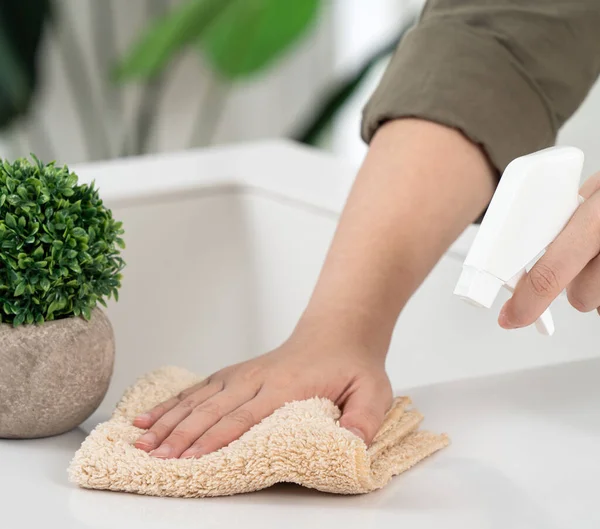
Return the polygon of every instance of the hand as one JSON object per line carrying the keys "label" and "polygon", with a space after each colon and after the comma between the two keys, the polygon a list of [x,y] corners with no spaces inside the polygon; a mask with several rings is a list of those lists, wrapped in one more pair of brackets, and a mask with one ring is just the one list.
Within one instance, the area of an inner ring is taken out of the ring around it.
{"label": "hand", "polygon": [[372,441],[392,400],[392,391],[384,369],[385,358],[397,318],[405,304],[450,244],[482,210],[493,194],[495,174],[483,151],[456,130],[426,121],[406,119],[391,121],[381,127],[371,142],[368,155],[358,174],[311,299],[294,335],[281,347],[263,356],[219,371],[202,384],[186,391],[135,420],[135,426],[150,430],[136,442],[136,446],[158,457],[197,457],[227,445],[286,402],[320,396],[333,401],[344,411],[339,424],[358,435],[368,444]]}
{"label": "hand", "polygon": [[534,323],[549,306],[554,299],[566,288],[569,302],[576,309],[582,312],[598,310],[600,302],[600,172],[588,179],[579,192],[586,200],[577,210],[567,225],[528,274],[524,276],[517,285],[512,297],[504,306],[499,317],[499,324],[506,329],[520,328]]}
{"label": "hand", "polygon": [[149,430],[136,441],[135,446],[160,458],[176,458],[199,457],[229,444],[278,408],[291,401],[308,399],[316,396],[329,398],[344,411],[339,423],[368,443],[374,438],[392,401],[392,390],[384,368],[384,355],[379,355],[376,361],[370,351],[362,350],[356,346],[326,344],[310,346],[304,338],[295,336],[281,347],[265,355],[221,370],[203,382],[186,390],[135,419],[134,425]]}

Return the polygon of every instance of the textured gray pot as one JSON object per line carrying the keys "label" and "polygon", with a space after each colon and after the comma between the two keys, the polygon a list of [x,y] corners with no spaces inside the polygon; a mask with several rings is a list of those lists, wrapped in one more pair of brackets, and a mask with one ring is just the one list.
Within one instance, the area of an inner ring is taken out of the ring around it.
{"label": "textured gray pot", "polygon": [[14,328],[10,325],[0,324],[0,438],[34,438],[60,434],[76,427],[88,418],[98,407],[107,391],[113,368],[115,347],[112,326],[102,310],[95,309],[89,322],[81,318],[70,318],[45,323],[39,326],[27,325]]}

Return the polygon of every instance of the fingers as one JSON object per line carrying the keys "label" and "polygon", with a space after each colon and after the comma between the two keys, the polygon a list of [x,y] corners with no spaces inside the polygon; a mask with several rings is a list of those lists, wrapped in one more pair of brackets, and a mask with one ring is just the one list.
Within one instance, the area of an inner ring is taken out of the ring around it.
{"label": "fingers", "polygon": [[546,252],[530,271],[518,283],[511,299],[504,305],[498,320],[501,327],[508,329],[523,327],[534,323],[556,298],[598,253],[600,248],[600,194],[595,194],[580,206],[566,227],[549,247]]}
{"label": "fingers", "polygon": [[568,299],[571,305],[577,310],[581,312],[589,312],[600,307],[600,257],[597,256],[591,261],[586,266],[567,288]]}
{"label": "fingers", "polygon": [[[149,412],[151,424],[148,430],[133,444],[138,448],[149,452],[159,447],[160,445],[181,421],[182,421],[196,408],[222,391],[223,385],[219,383],[211,383],[194,390],[197,386],[192,387],[173,398],[160,405]],[[137,417],[133,424],[138,426],[139,422]]]}
{"label": "fingers", "polygon": [[600,190],[600,171],[587,179],[582,186],[579,194],[585,199],[589,199],[596,191]]}
{"label": "fingers", "polygon": [[[209,385],[209,381],[208,379],[183,391],[178,395],[156,406],[149,411],[137,416],[132,423],[139,428],[148,429],[160,418],[184,400],[190,395],[202,388]],[[212,390],[220,384],[211,384]]]}
{"label": "fingers", "polygon": [[151,454],[156,457],[163,458],[177,458],[204,434],[208,430],[217,423],[225,416],[237,409],[253,397],[256,394],[247,388],[238,387],[234,390],[226,390],[219,393],[194,408],[190,409],[188,415],[168,431],[166,426],[163,430],[159,420],[151,430],[156,430],[156,435],[160,440],[157,447]]}
{"label": "fingers", "polygon": [[377,384],[376,381],[370,379],[359,385],[355,391],[353,391],[347,399],[343,407],[343,412],[340,422],[340,426],[347,429],[365,441],[368,446],[371,443],[382,423],[386,413],[392,402],[392,393],[389,383],[381,384]]}
{"label": "fingers", "polygon": [[279,399],[270,398],[265,394],[259,393],[256,398],[249,401],[222,418],[219,422],[209,429],[192,444],[186,451],[182,453],[181,457],[198,457],[212,452],[228,445],[233,441],[239,438],[251,428],[273,412],[284,403]]}

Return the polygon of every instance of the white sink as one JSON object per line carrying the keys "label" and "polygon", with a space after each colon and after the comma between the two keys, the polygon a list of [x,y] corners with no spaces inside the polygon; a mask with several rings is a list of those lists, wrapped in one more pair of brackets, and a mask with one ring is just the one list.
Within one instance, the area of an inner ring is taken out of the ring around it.
{"label": "white sink", "polygon": [[[119,303],[110,307],[118,348],[114,380],[104,409],[110,409],[125,387],[142,372],[169,363],[205,373],[261,353],[281,343],[293,328],[311,293],[356,170],[331,156],[281,141],[263,143],[81,166],[78,170],[83,180],[95,179],[116,217],[124,221],[127,242],[125,275]],[[460,255],[464,255],[475,228],[471,227],[442,260],[400,317],[387,366],[394,385],[398,389],[592,357],[599,354],[600,321],[596,314],[580,315],[563,300],[555,302],[556,335],[551,338],[539,336],[533,328],[514,332],[502,331],[496,324],[500,303],[490,310],[473,308],[451,294],[461,269]]]}

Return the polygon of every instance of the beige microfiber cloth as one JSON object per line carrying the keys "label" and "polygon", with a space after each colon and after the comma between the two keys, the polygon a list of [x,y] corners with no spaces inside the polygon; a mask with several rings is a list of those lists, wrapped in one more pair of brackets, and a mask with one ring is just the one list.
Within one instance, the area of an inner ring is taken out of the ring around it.
{"label": "beige microfiber cloth", "polygon": [[84,441],[70,465],[69,474],[71,481],[82,487],[160,496],[191,497],[220,496],[255,491],[269,487],[279,482],[289,482],[331,493],[348,494],[366,493],[382,487],[394,476],[401,473],[448,444],[447,436],[417,430],[423,418],[417,410],[406,410],[411,401],[405,397],[396,399],[372,445],[368,449],[362,440],[338,425],[339,409],[329,400],[317,398],[289,403],[276,411],[228,446],[198,459],[157,459],[134,447],[133,443],[144,431],[132,425],[134,417],[201,380],[198,376],[184,369],[168,367],[147,374],[126,391],[110,420],[97,426]]}

